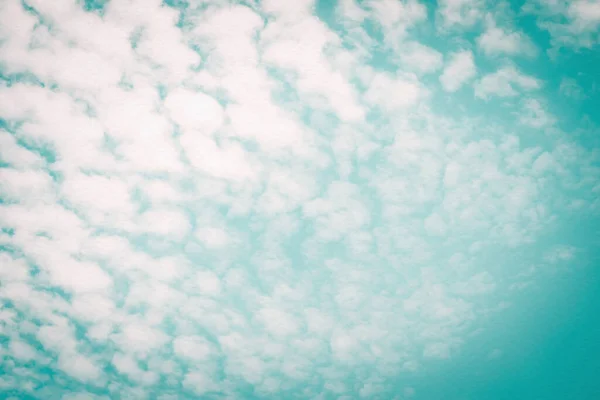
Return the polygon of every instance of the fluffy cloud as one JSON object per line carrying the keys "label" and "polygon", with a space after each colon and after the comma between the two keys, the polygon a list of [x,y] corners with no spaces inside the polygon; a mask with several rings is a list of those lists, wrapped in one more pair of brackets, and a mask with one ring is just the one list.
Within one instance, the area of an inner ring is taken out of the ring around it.
{"label": "fluffy cloud", "polygon": [[188,358],[195,361],[202,361],[208,358],[212,352],[211,346],[204,337],[183,336],[175,339],[173,343],[174,352],[179,356],[184,358]]}
{"label": "fluffy cloud", "polygon": [[541,81],[529,75],[522,73],[512,66],[500,67],[496,72],[483,76],[480,80],[475,83],[475,96],[486,99],[491,96],[508,97],[516,96],[519,92],[517,90],[531,91],[541,88]]}
{"label": "fluffy cloud", "polygon": [[203,93],[182,88],[178,88],[170,92],[165,99],[164,105],[171,118],[179,125],[184,132],[191,133],[197,130],[196,134],[211,136],[223,123],[224,116],[222,106],[213,98]]}
{"label": "fluffy cloud", "polygon": [[536,54],[536,49],[529,38],[522,32],[510,30],[506,30],[496,25],[493,17],[489,16],[486,19],[486,30],[477,40],[478,45],[486,55],[506,55],[513,56],[522,54],[530,56]]}
{"label": "fluffy cloud", "polygon": [[477,72],[473,55],[471,51],[466,50],[458,52],[452,54],[448,63],[445,67],[441,76],[440,77],[440,82],[445,90],[449,92],[455,92],[466,83],[475,77]]}
{"label": "fluffy cloud", "polygon": [[426,19],[426,7],[421,3],[415,0],[398,1],[386,0],[381,1],[369,1],[367,5],[371,11],[373,18],[383,27],[386,39],[389,43],[394,44],[406,34],[406,30],[416,24]]}
{"label": "fluffy cloud", "polygon": [[598,40],[597,36],[600,25],[600,6],[596,1],[590,0],[580,0],[569,2],[556,1],[554,2],[548,2],[537,0],[529,0],[523,6],[523,11],[537,16],[536,22],[539,27],[549,32],[554,46],[559,47],[590,48],[597,44]]}
{"label": "fluffy cloud", "polygon": [[576,100],[580,100],[585,97],[584,90],[578,83],[576,79],[568,78],[563,78],[560,83],[560,87],[559,89],[562,94],[567,97],[572,98]]}
{"label": "fluffy cloud", "polygon": [[386,112],[391,112],[411,106],[415,105],[427,95],[427,91],[419,82],[415,76],[409,74],[402,76],[393,76],[383,73],[377,73],[368,84],[368,89],[364,96],[366,101],[380,107]]}
{"label": "fluffy cloud", "polygon": [[402,64],[406,66],[409,70],[413,70],[420,73],[431,73],[441,68],[443,61],[443,57],[441,53],[434,49],[416,42],[408,43],[402,46],[402,50],[399,55]]}
{"label": "fluffy cloud", "polygon": [[551,125],[555,122],[555,118],[550,114],[546,111],[542,104],[538,100],[534,99],[528,99],[524,101],[523,108],[523,112],[520,118],[521,123],[530,126],[534,128],[542,128]]}
{"label": "fluffy cloud", "polygon": [[459,28],[472,26],[475,23],[483,16],[483,2],[479,0],[441,0],[439,3],[438,13],[441,20],[441,27],[444,29],[460,27]]}
{"label": "fluffy cloud", "polygon": [[16,339],[12,339],[10,343],[9,350],[11,355],[17,359],[25,361],[29,361],[35,358],[36,352],[34,348],[28,344],[23,342]]}

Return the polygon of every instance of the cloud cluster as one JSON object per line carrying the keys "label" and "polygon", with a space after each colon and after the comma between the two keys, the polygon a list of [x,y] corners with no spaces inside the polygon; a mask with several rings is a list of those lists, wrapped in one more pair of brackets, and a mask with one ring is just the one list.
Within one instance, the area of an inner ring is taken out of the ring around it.
{"label": "cloud cluster", "polygon": [[[600,178],[594,154],[557,130],[539,143],[527,136],[558,123],[541,94],[534,100],[520,95],[541,90],[543,82],[507,61],[492,71],[481,66],[469,46],[444,48],[420,41],[414,31],[431,21],[430,5],[415,1],[341,1],[328,20],[313,1],[224,4],[217,2],[112,1],[92,6],[69,0],[52,2],[11,0],[0,3],[0,319],[1,395],[66,399],[145,398],[411,398],[419,395],[414,385],[396,386],[397,376],[413,377],[434,360],[451,359],[487,316],[507,305],[506,288],[521,281],[522,264],[505,270],[499,252],[537,252],[540,267],[574,259],[579,252],[571,244],[559,243],[548,252],[546,233],[559,227],[558,216],[565,204],[579,204],[576,213],[597,213],[599,205],[586,195]],[[480,2],[445,0],[434,15],[442,30],[473,25],[480,17]],[[481,104],[504,99],[508,117],[500,127],[485,123],[489,110],[441,110],[437,101],[450,96],[457,103],[464,95]],[[485,55],[518,55],[522,41],[490,24],[477,40]],[[502,352],[492,348],[492,359]]]}
{"label": "cloud cluster", "polygon": [[528,0],[523,6],[523,11],[537,16],[537,25],[542,29],[546,30],[551,36],[553,45],[557,47],[577,48],[591,48],[595,46],[599,43],[600,22],[600,4],[594,0],[556,1],[549,2],[540,0]]}

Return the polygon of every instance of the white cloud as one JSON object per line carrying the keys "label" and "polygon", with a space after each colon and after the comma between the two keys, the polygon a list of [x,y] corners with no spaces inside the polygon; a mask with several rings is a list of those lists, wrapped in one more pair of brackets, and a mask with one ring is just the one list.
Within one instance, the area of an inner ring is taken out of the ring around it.
{"label": "white cloud", "polygon": [[500,68],[495,72],[486,75],[476,82],[474,87],[476,96],[485,99],[489,98],[492,95],[502,97],[511,97],[515,96],[519,93],[517,89],[528,91],[532,91],[541,88],[541,82],[537,79],[531,76],[522,73],[512,66],[506,66]]}
{"label": "white cloud", "polygon": [[[305,216],[315,219],[318,237],[322,240],[329,241],[335,241],[353,232],[357,231],[369,222],[370,216],[369,210],[365,206],[363,202],[359,199],[359,193],[356,186],[346,182],[341,182],[337,181],[330,184],[327,190],[327,198],[318,198],[305,204],[303,208]],[[338,199],[344,199],[339,202]]]}
{"label": "white cloud", "polygon": [[175,352],[178,356],[192,360],[196,362],[201,362],[206,360],[211,354],[213,352],[212,347],[205,338],[198,336],[182,336],[175,339],[173,343],[173,347]]}
{"label": "white cloud", "polygon": [[168,341],[167,336],[163,332],[144,323],[133,321],[125,323],[120,333],[114,335],[114,341],[118,344],[121,349],[127,353],[131,352],[145,357],[147,353],[160,347]]}
{"label": "white cloud", "polygon": [[446,359],[450,357],[451,352],[451,348],[449,344],[445,343],[432,343],[426,345],[423,352],[423,356],[429,358],[433,358]]}
{"label": "white cloud", "polygon": [[263,9],[268,13],[275,14],[285,19],[290,17],[296,15],[303,17],[311,14],[314,9],[315,5],[315,0],[302,0],[298,1],[293,4],[283,4],[275,0],[268,0],[261,4]]}
{"label": "white cloud", "polygon": [[76,354],[77,343],[73,335],[72,329],[61,320],[60,323],[55,325],[47,325],[40,328],[37,333],[37,338],[44,347],[60,354]]}
{"label": "white cloud", "polygon": [[15,168],[38,167],[43,165],[43,161],[40,156],[26,149],[18,144],[14,136],[2,129],[0,129],[0,159],[1,161],[9,164]]}
{"label": "white cloud", "polygon": [[185,195],[175,186],[168,181],[158,180],[148,180],[142,182],[139,187],[152,204],[169,203],[177,203],[185,199]]}
{"label": "white cloud", "polygon": [[131,218],[134,212],[130,191],[128,184],[117,178],[113,178],[100,175],[85,175],[81,173],[68,177],[62,185],[62,191],[67,200],[77,207],[81,207],[93,223],[101,223],[120,218]]}
{"label": "white cloud", "polygon": [[44,257],[37,261],[42,271],[48,274],[48,278],[51,283],[69,291],[77,293],[96,292],[109,290],[113,283],[111,277],[107,273],[94,263],[86,261],[81,261],[71,258],[63,257],[53,254],[52,249],[48,248],[43,248],[40,242],[39,253],[39,257]]}
{"label": "white cloud", "polygon": [[511,56],[520,55],[522,54],[531,56],[536,54],[536,48],[529,37],[522,32],[515,30],[506,30],[498,26],[492,17],[489,14],[486,20],[486,29],[484,33],[477,38],[477,43],[486,55],[500,55],[505,54]]}
{"label": "white cloud", "polygon": [[219,248],[224,246],[228,244],[231,240],[229,235],[226,230],[221,228],[215,227],[201,227],[197,229],[195,234],[199,241],[209,248]]}
{"label": "white cloud", "polygon": [[415,0],[399,1],[387,0],[381,1],[370,1],[366,4],[371,10],[376,21],[380,23],[385,30],[387,35],[390,36],[388,40],[395,40],[396,36],[400,36],[404,35],[406,29],[426,18],[426,6]]}
{"label": "white cloud", "polygon": [[338,4],[338,11],[341,16],[345,19],[355,22],[361,22],[365,20],[368,16],[368,12],[362,8],[360,6],[356,0],[341,0]]}
{"label": "white cloud", "polygon": [[600,5],[597,1],[589,0],[580,0],[569,4],[568,14],[574,18],[579,25],[579,29],[593,29],[600,24]]}
{"label": "white cloud", "polygon": [[308,330],[316,334],[320,335],[328,333],[332,329],[334,322],[331,317],[317,309],[309,309],[305,311]]}
{"label": "white cloud", "polygon": [[600,26],[600,7],[596,1],[592,0],[578,0],[570,2],[565,2],[557,1],[549,2],[538,0],[528,0],[523,7],[524,11],[537,17],[536,22],[539,27],[549,32],[551,37],[551,41],[555,48],[548,51],[552,52],[560,47],[589,48],[598,43],[597,36],[598,29]]}
{"label": "white cloud", "polygon": [[197,286],[201,294],[211,296],[218,295],[221,290],[221,285],[220,280],[216,274],[211,271],[198,271],[195,278]]}
{"label": "white cloud", "polygon": [[375,382],[366,382],[362,387],[359,392],[359,395],[363,398],[371,398],[375,395],[379,393],[384,391],[384,386],[379,383]]}
{"label": "white cloud", "polygon": [[24,281],[28,280],[29,276],[29,267],[24,259],[16,259],[9,255],[1,252],[0,257],[0,278],[3,282],[20,281]]}
{"label": "white cloud", "polygon": [[313,93],[323,96],[332,110],[344,121],[361,121],[364,117],[364,111],[358,103],[357,94],[354,88],[340,72],[334,70],[325,55],[324,50],[327,45],[336,45],[339,40],[336,35],[317,19],[313,17],[309,17],[289,26],[283,26],[277,23],[267,26],[261,37],[266,47],[264,54],[265,61],[280,68],[293,71],[298,77],[295,83],[299,91],[308,95]]}
{"label": "white cloud", "polygon": [[538,100],[534,99],[528,99],[524,101],[522,112],[520,116],[520,121],[522,124],[530,126],[534,128],[541,128],[546,127],[551,125],[555,123],[555,118],[545,110],[543,105]]}
{"label": "white cloud", "polygon": [[161,209],[155,208],[157,209],[151,209],[141,214],[139,218],[138,224],[140,231],[164,236],[178,240],[182,240],[191,229],[191,225],[186,215],[179,210]]}
{"label": "white cloud", "polygon": [[398,56],[400,59],[402,64],[409,70],[424,74],[433,73],[442,67],[443,61],[442,53],[432,48],[416,42],[409,42],[401,46],[402,50]]}
{"label": "white cloud", "polygon": [[427,217],[424,222],[424,226],[426,231],[429,235],[438,236],[443,236],[446,232],[447,229],[446,224],[443,219],[439,214],[434,213]]}
{"label": "white cloud", "polygon": [[469,296],[474,296],[487,294],[493,292],[496,288],[496,284],[492,275],[486,271],[475,274],[466,281],[458,283],[456,286],[455,290],[462,295]]}
{"label": "white cloud", "polygon": [[232,105],[227,108],[227,112],[231,121],[231,125],[237,135],[243,139],[253,139],[257,141],[260,146],[270,151],[275,151],[288,148],[300,149],[305,138],[305,132],[301,126],[293,119],[280,110],[275,107],[269,102],[257,100],[256,101],[247,103],[242,106]]}
{"label": "white cloud", "polygon": [[483,2],[479,0],[439,0],[437,13],[438,12],[441,19],[441,29],[456,28],[463,28],[473,26],[483,15]]}
{"label": "white cloud", "polygon": [[443,182],[446,188],[450,188],[455,187],[460,180],[461,174],[461,166],[457,162],[453,161],[446,166],[444,175]]}
{"label": "white cloud", "polygon": [[112,87],[106,88],[101,92],[95,105],[100,119],[108,137],[115,142],[115,153],[123,162],[123,169],[136,171],[169,172],[181,172],[183,168],[179,154],[171,139],[172,128],[168,125],[168,117],[157,112],[159,101],[156,91],[151,85],[152,83],[140,77],[136,77],[132,84],[136,90],[126,90],[122,88]]}
{"label": "white cloud", "polygon": [[204,373],[196,371],[192,371],[185,376],[183,383],[184,386],[193,390],[196,394],[201,395],[217,388],[210,378]]}
{"label": "white cloud", "polygon": [[58,364],[59,368],[69,375],[81,381],[89,383],[97,383],[97,382],[101,375],[101,369],[91,360],[85,356],[77,353],[69,354],[64,353],[59,355]]}
{"label": "white cloud", "polygon": [[6,168],[0,169],[0,193],[4,199],[9,200],[16,201],[20,199],[35,199],[35,202],[45,202],[50,203],[56,200],[53,194],[53,182],[51,177],[43,171],[37,171],[27,170],[23,171]]}
{"label": "white cloud", "polygon": [[189,160],[194,167],[212,177],[235,181],[250,180],[256,179],[259,168],[252,160],[250,155],[246,152],[242,146],[235,142],[231,142],[220,145],[213,139],[199,135],[187,134],[182,136],[181,143]]}
{"label": "white cloud", "polygon": [[551,154],[544,152],[536,158],[532,166],[533,171],[537,174],[542,174],[546,172],[550,172],[554,170],[557,166],[556,162]]}
{"label": "white cloud", "polygon": [[27,361],[34,359],[37,355],[35,349],[28,344],[24,342],[14,339],[10,340],[9,348],[10,354],[14,357],[20,360]]}
{"label": "white cloud", "polygon": [[577,248],[573,246],[569,245],[557,245],[552,249],[547,252],[545,256],[545,260],[550,263],[553,264],[569,261],[575,257],[577,252]]}
{"label": "white cloud", "polygon": [[258,312],[258,319],[262,322],[269,333],[277,337],[292,335],[297,332],[299,328],[297,323],[293,317],[284,311],[276,308],[264,308]]}
{"label": "white cloud", "polygon": [[427,93],[426,89],[420,85],[419,81],[413,75],[404,75],[394,76],[384,73],[377,73],[368,84],[368,89],[364,96],[366,101],[381,108],[386,112],[392,112],[406,108],[417,104],[426,97]]}
{"label": "white cloud", "polygon": [[310,178],[308,171],[298,171],[279,169],[270,173],[268,179],[267,188],[258,201],[258,206],[261,211],[268,215],[275,215],[284,212],[292,211],[300,205],[314,196],[315,188],[315,183]]}
{"label": "white cloud", "polygon": [[503,353],[502,350],[498,349],[494,349],[489,353],[488,358],[491,360],[497,359],[501,357],[502,357]]}
{"label": "white cloud", "polygon": [[564,96],[578,100],[585,98],[584,90],[578,83],[576,79],[570,78],[562,78],[560,85],[559,90]]}
{"label": "white cloud", "polygon": [[154,371],[146,371],[142,369],[137,361],[133,358],[123,354],[117,353],[112,359],[112,363],[118,372],[125,375],[134,381],[136,381],[144,385],[150,385],[156,383],[158,376]]}
{"label": "white cloud", "polygon": [[[101,124],[85,114],[84,107],[65,93],[46,90],[41,87],[19,83],[3,89],[0,93],[0,101],[5,119],[15,121],[26,121],[21,128],[19,136],[37,147],[48,147],[54,154],[57,161],[54,165],[55,169],[63,171],[71,171],[78,168],[86,168],[91,169],[101,167],[106,168],[114,164],[115,160],[111,155],[101,151],[101,146],[104,139],[104,133]],[[81,134],[75,135],[63,134],[71,130]]]}
{"label": "white cloud", "polygon": [[63,400],[104,400],[108,399],[104,396],[100,396],[85,392],[80,392],[82,393],[73,393],[65,394],[60,398]]}
{"label": "white cloud", "polygon": [[109,319],[115,315],[116,307],[113,301],[109,298],[100,294],[95,294],[90,294],[76,295],[72,302],[72,309],[74,313],[78,315],[79,318],[90,321],[100,321]]}
{"label": "white cloud", "polygon": [[477,72],[472,52],[467,50],[463,50],[452,54],[448,64],[446,65],[440,78],[440,82],[445,91],[454,92],[474,78]]}
{"label": "white cloud", "polygon": [[167,96],[164,102],[165,107],[173,120],[187,133],[197,134],[211,136],[223,123],[224,116],[222,106],[213,98],[203,93],[183,88],[177,88],[170,92]]}

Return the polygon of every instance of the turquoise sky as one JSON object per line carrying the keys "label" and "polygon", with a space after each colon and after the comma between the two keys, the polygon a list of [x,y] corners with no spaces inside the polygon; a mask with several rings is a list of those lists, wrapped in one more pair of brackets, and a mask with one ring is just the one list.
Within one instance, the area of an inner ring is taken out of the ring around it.
{"label": "turquoise sky", "polygon": [[4,0],[0,10],[0,399],[88,400],[111,399],[232,399],[555,400],[600,398],[600,127],[600,3],[596,0],[488,1],[484,0],[256,1],[189,0],[29,1]]}

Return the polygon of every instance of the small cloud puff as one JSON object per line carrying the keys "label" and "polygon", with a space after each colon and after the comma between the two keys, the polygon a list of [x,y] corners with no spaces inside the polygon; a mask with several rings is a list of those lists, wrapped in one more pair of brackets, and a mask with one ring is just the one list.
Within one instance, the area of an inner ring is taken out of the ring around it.
{"label": "small cloud puff", "polygon": [[445,91],[450,92],[455,92],[475,77],[477,72],[472,51],[464,50],[451,54],[448,64],[446,65],[440,78],[440,82]]}

